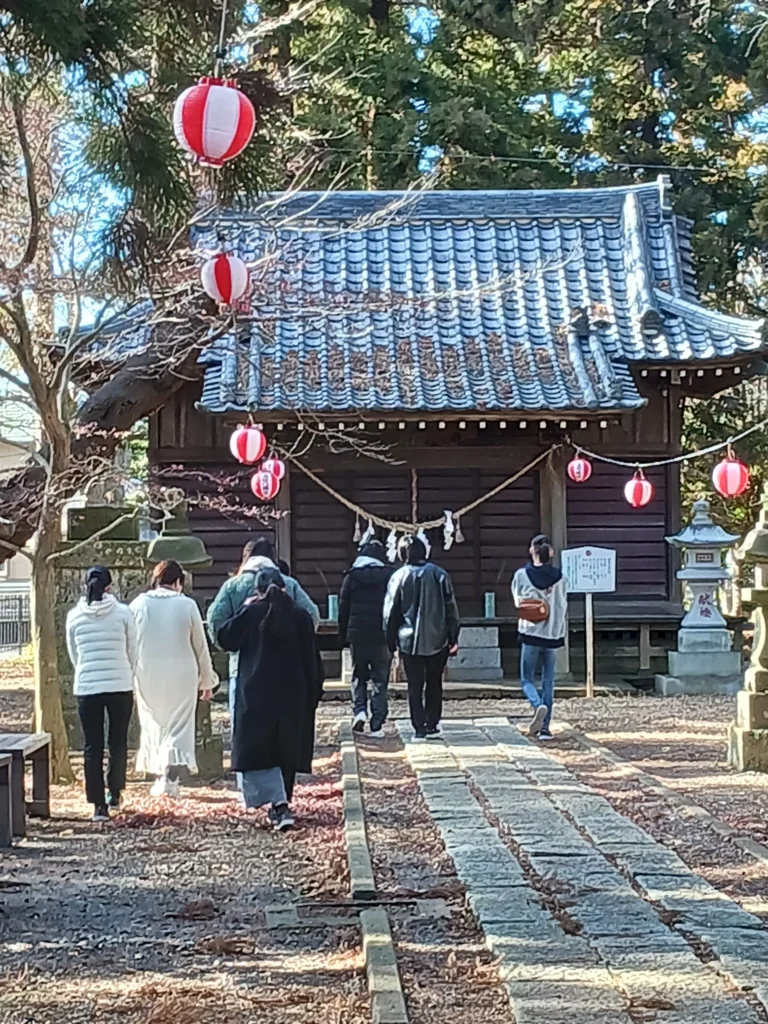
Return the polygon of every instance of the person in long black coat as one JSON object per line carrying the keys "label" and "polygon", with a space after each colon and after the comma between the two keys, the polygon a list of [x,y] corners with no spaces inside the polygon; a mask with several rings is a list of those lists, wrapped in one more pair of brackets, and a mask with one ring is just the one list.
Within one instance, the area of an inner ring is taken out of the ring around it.
{"label": "person in long black coat", "polygon": [[282,576],[276,569],[264,569],[257,575],[256,595],[219,629],[217,639],[222,649],[239,652],[232,750],[232,769],[243,774],[243,795],[248,808],[271,804],[269,815],[275,827],[281,831],[295,824],[289,808],[296,772],[311,772],[314,743],[315,714],[322,693],[323,675],[312,618],[288,596]]}

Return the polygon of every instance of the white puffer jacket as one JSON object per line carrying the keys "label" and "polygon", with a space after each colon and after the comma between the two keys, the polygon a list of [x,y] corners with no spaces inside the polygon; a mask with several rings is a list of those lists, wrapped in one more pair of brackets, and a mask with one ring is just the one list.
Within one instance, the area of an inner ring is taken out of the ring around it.
{"label": "white puffer jacket", "polygon": [[86,696],[109,692],[132,691],[136,659],[136,630],[134,618],[127,606],[121,603],[112,595],[107,593],[101,600],[88,604],[83,597],[68,614],[66,633],[68,652],[75,669],[74,696]]}

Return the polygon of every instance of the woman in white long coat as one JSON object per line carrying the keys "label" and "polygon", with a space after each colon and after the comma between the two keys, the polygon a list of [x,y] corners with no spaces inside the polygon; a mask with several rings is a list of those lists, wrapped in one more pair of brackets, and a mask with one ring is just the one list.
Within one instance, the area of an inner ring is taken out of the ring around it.
{"label": "woman in white long coat", "polygon": [[180,565],[173,561],[164,561],[155,566],[150,590],[136,598],[130,605],[137,627],[136,695],[141,731],[141,740],[136,766],[137,770],[158,776],[150,794],[178,796],[180,767],[196,769],[195,744],[195,719],[197,699],[210,700],[216,679],[212,665],[202,619],[196,603],[183,593],[184,573]]}

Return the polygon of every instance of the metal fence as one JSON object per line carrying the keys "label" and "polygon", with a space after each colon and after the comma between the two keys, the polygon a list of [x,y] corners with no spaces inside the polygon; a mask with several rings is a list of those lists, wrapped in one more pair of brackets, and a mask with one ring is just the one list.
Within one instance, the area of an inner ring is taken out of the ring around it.
{"label": "metal fence", "polygon": [[21,651],[30,641],[30,618],[29,595],[20,593],[0,595],[0,651],[6,651],[15,649]]}

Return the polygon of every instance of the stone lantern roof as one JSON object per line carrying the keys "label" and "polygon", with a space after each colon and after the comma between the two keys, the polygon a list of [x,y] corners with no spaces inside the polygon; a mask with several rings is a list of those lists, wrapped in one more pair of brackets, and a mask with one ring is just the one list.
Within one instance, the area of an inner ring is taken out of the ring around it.
{"label": "stone lantern roof", "polygon": [[729,547],[739,539],[739,535],[732,535],[728,533],[721,527],[713,522],[710,515],[710,502],[704,499],[695,501],[692,507],[693,515],[691,522],[684,527],[677,535],[665,538],[670,545],[680,548],[703,547]]}

